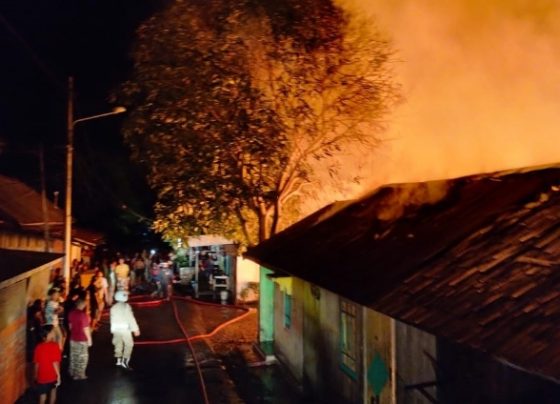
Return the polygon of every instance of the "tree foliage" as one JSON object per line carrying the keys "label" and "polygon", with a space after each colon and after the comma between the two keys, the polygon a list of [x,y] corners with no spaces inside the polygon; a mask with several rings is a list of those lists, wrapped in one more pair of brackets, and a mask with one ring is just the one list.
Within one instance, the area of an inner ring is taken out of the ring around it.
{"label": "tree foliage", "polygon": [[158,192],[156,228],[170,238],[201,234],[222,234],[249,245],[267,238],[296,217],[302,197],[310,196],[323,185],[317,180],[317,162],[321,162],[333,180],[337,178],[340,168],[337,158],[345,148],[376,145],[385,115],[399,93],[389,71],[390,47],[378,34],[357,24],[329,0],[240,0],[233,2],[214,0],[177,0],[140,26],[133,54],[134,66],[132,77],[118,90],[117,99],[132,111],[124,127],[124,134],[135,159],[148,167],[150,185]]}

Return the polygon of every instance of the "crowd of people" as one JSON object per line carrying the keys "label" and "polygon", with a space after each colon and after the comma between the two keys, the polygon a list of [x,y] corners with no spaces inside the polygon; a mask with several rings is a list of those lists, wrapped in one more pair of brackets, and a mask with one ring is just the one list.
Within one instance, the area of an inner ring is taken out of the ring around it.
{"label": "crowd of people", "polygon": [[108,307],[110,316],[110,329],[113,336],[114,354],[117,366],[130,370],[130,359],[134,343],[133,336],[139,336],[140,332],[131,307],[127,302],[131,292],[146,293],[164,298],[169,297],[169,291],[174,274],[172,263],[168,260],[162,260],[155,256],[149,257],[144,253],[138,253],[131,259],[121,256],[113,260],[102,260],[100,264],[90,265],[75,261],[72,265],[72,277],[67,290],[66,281],[58,268],[54,271],[46,300],[35,300],[28,310],[28,335],[30,351],[35,369],[35,384],[40,403],[56,402],[56,391],[61,382],[61,361],[68,356],[68,374],[74,380],[87,380],[86,370],[89,358],[89,349],[93,343],[93,334],[100,327],[104,311]]}

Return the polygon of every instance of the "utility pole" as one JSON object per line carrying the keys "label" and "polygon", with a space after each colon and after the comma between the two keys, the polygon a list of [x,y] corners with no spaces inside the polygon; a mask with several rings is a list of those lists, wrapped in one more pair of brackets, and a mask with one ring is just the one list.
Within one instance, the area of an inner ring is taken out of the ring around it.
{"label": "utility pole", "polygon": [[64,245],[64,251],[65,255],[64,264],[64,275],[68,291],[68,284],[70,279],[71,257],[71,244],[72,222],[72,202],[73,158],[74,119],[74,86],[73,77],[68,77],[68,84],[67,117],[67,135],[66,158],[66,181],[65,204],[65,222]]}
{"label": "utility pole", "polygon": [[65,230],[64,251],[65,255],[64,266],[64,274],[67,290],[70,277],[71,262],[72,220],[72,192],[73,170],[74,134],[75,126],[80,123],[119,114],[126,112],[126,108],[120,106],[116,107],[110,112],[74,119],[74,84],[73,77],[68,77],[68,84],[67,124],[67,139],[66,158],[67,160],[65,204]]}
{"label": "utility pole", "polygon": [[49,215],[47,202],[46,189],[46,182],[44,154],[44,146],[45,145],[41,144],[39,152],[40,175],[41,187],[41,201],[43,217],[44,231],[45,248],[45,252],[50,252],[50,245],[49,222]]}

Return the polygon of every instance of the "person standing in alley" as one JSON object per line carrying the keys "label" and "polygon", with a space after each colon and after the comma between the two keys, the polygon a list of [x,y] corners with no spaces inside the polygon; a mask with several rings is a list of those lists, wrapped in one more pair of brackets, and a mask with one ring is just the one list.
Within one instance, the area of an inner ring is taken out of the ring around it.
{"label": "person standing in alley", "polygon": [[116,290],[117,282],[117,280],[115,270],[117,264],[116,261],[111,261],[107,278],[108,285],[107,300],[107,305],[110,306],[113,304],[114,295]]}
{"label": "person standing in alley", "polygon": [[60,305],[60,293],[59,289],[55,288],[51,288],[48,293],[48,300],[45,307],[45,325],[52,325],[55,337],[55,341],[59,344],[61,351],[64,349],[65,339],[65,334],[63,331],[62,324],[61,326],[59,316],[63,312],[63,308]]}
{"label": "person standing in alley", "polygon": [[133,313],[131,306],[127,303],[128,295],[126,291],[116,291],[115,298],[116,303],[110,308],[110,316],[111,332],[113,336],[112,342],[114,346],[114,355],[116,359],[116,365],[127,369],[131,370],[129,363],[134,343],[132,335],[138,337],[140,334],[139,328]]}
{"label": "person standing in alley", "polygon": [[92,280],[92,284],[91,297],[94,303],[96,303],[91,306],[95,307],[95,311],[92,314],[92,328],[94,331],[98,329],[99,325],[105,305],[108,300],[108,283],[107,279],[103,275],[103,271],[98,270],[94,276]]}
{"label": "person standing in alley", "polygon": [[87,379],[85,372],[87,367],[89,356],[88,348],[92,346],[92,341],[90,325],[90,321],[85,311],[86,304],[85,300],[79,299],[76,304],[76,308],[69,313],[68,322],[70,330],[70,357],[69,372],[71,377],[75,380],[83,380]]}
{"label": "person standing in alley", "polygon": [[115,272],[117,280],[117,290],[121,290],[128,291],[129,287],[129,282],[130,268],[123,257],[120,257],[118,261],[119,263],[115,268]]}
{"label": "person standing in alley", "polygon": [[142,287],[145,281],[145,262],[141,255],[142,254],[137,254],[133,263],[135,276],[134,275],[135,280],[135,284],[132,286],[137,287]]}
{"label": "person standing in alley", "polygon": [[170,288],[172,280],[172,270],[168,261],[165,261],[160,264],[160,272],[161,290],[161,294],[164,299],[170,299]]}
{"label": "person standing in alley", "polygon": [[50,404],[54,404],[56,400],[56,390],[61,382],[60,366],[62,354],[59,345],[55,340],[55,334],[53,325],[45,325],[41,331],[42,342],[37,345],[34,351],[33,359],[34,365],[34,372],[37,392],[39,395],[39,404],[45,404],[48,396]]}

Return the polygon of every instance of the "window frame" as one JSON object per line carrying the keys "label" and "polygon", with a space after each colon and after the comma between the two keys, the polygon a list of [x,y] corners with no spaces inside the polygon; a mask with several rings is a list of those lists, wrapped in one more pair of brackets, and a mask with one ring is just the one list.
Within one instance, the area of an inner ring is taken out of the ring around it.
{"label": "window frame", "polygon": [[290,329],[292,324],[292,321],[293,299],[291,295],[284,291],[282,291],[283,307],[283,323],[284,329]]}
{"label": "window frame", "polygon": [[339,314],[340,331],[339,334],[340,366],[341,370],[354,380],[357,380],[357,372],[359,364],[358,329],[358,305],[349,301],[344,299],[340,299]]}

